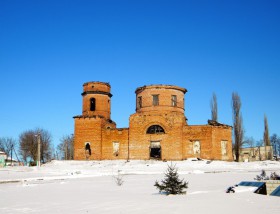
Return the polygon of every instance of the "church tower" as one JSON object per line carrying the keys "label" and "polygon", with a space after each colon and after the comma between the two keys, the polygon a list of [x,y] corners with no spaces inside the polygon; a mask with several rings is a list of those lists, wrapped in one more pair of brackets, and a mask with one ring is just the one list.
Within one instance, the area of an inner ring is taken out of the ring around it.
{"label": "church tower", "polygon": [[110,119],[111,113],[111,100],[112,94],[110,93],[111,87],[109,83],[99,82],[88,82],[83,84],[83,94],[82,92],[83,100],[83,110],[82,112],[83,116],[90,116],[88,117],[95,116],[103,117],[106,119]]}
{"label": "church tower", "polygon": [[99,82],[88,82],[83,84],[82,100],[82,115],[74,116],[75,123],[74,134],[74,159],[83,160],[98,160],[102,159],[102,140],[103,142],[102,132],[108,129],[115,128],[116,124],[111,120],[111,100],[112,94],[110,93],[111,87],[109,83]]}

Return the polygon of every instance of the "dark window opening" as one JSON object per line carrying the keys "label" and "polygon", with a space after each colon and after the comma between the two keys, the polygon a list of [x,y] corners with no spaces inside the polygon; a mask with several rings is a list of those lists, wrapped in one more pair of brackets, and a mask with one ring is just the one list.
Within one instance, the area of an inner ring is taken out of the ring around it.
{"label": "dark window opening", "polygon": [[95,98],[91,98],[90,101],[90,111],[95,111],[96,109],[96,102]]}
{"label": "dark window opening", "polygon": [[137,99],[137,109],[142,108],[142,98],[140,95]]}
{"label": "dark window opening", "polygon": [[159,148],[151,148],[150,153],[150,158],[155,159],[161,159],[161,149]]}
{"label": "dark window opening", "polygon": [[150,158],[153,159],[161,159],[161,147],[159,142],[151,142],[150,151]]}
{"label": "dark window opening", "polygon": [[147,131],[147,134],[154,134],[161,133],[165,133],[164,129],[160,126],[158,125],[153,125],[149,127]]}
{"label": "dark window opening", "polygon": [[174,108],[175,107],[177,106],[177,96],[176,95],[172,95],[171,100],[171,104]]}
{"label": "dark window opening", "polygon": [[90,157],[91,153],[91,148],[89,143],[87,143],[85,147],[86,156],[87,155],[89,155]]}
{"label": "dark window opening", "polygon": [[152,95],[153,97],[153,106],[158,106],[159,104],[159,95]]}

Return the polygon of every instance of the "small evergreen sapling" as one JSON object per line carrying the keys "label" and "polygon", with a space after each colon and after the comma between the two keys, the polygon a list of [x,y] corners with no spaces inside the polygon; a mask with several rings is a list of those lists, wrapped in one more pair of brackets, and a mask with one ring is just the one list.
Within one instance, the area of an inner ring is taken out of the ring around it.
{"label": "small evergreen sapling", "polygon": [[161,184],[160,185],[158,181],[155,182],[154,186],[158,189],[160,193],[164,193],[168,195],[171,194],[177,195],[178,194],[186,194],[186,191],[183,190],[188,188],[188,182],[184,181],[184,179],[179,179],[179,177],[176,166],[172,164],[167,166],[169,167],[168,168],[165,174],[165,176],[164,180],[160,181],[163,183]]}
{"label": "small evergreen sapling", "polygon": [[115,182],[118,186],[122,186],[123,182],[124,184],[123,175],[120,174],[120,170],[118,170],[118,172],[116,176],[113,176]]}

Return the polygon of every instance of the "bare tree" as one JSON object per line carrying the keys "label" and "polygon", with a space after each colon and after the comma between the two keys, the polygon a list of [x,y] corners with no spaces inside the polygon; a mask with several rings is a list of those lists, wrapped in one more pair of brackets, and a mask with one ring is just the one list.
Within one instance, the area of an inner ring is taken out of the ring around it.
{"label": "bare tree", "polygon": [[243,142],[243,137],[244,133],[243,126],[243,121],[241,111],[241,101],[239,96],[237,93],[233,93],[232,96],[232,101],[233,119],[234,137],[234,149],[236,161],[239,162],[240,150],[242,146]]}
{"label": "bare tree", "polygon": [[38,153],[38,145],[37,138],[34,136],[40,134],[41,141],[41,145],[40,160],[44,163],[51,160],[52,155],[51,134],[47,131],[46,130],[37,128],[37,129],[33,130],[29,130],[22,133],[19,137],[19,147],[20,153],[24,161],[27,162],[29,158],[30,160],[35,161],[37,160]]}
{"label": "bare tree", "polygon": [[261,139],[257,141],[256,144],[257,147],[261,147],[264,146],[264,142],[263,139]]}
{"label": "bare tree", "polygon": [[256,151],[255,149],[256,143],[253,137],[245,137],[245,141],[244,139],[242,147],[244,148],[245,147],[250,148],[250,154],[252,157],[256,157],[257,153],[256,155]]}
{"label": "bare tree", "polygon": [[1,138],[0,139],[0,151],[1,151],[5,152],[8,156],[10,155],[13,148],[14,147],[15,147],[17,143],[16,144],[16,140],[13,139],[8,137],[3,137]]}
{"label": "bare tree", "polygon": [[74,158],[74,141],[72,133],[71,135],[69,135],[62,137],[61,142],[62,143],[58,144],[57,149],[60,155],[60,157],[64,159],[65,160],[73,160]]}
{"label": "bare tree", "polygon": [[[264,135],[263,139],[265,148],[265,151],[266,151],[266,147],[271,145],[270,140],[269,134],[268,121],[266,115],[264,117]],[[266,159],[270,159],[272,158],[272,154],[271,153],[267,154],[267,152],[266,152],[265,153]]]}
{"label": "bare tree", "polygon": [[243,146],[246,147],[252,148],[253,147],[257,144],[256,143],[253,137],[245,137],[245,140],[243,142]]}
{"label": "bare tree", "polygon": [[217,122],[218,120],[218,109],[217,102],[217,98],[215,93],[213,93],[213,96],[210,104],[211,108],[211,118],[212,120]]}

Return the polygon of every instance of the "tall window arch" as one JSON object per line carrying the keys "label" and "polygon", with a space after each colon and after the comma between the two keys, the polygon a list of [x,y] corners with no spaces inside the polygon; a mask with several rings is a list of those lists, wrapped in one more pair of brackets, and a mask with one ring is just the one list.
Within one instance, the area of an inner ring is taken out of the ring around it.
{"label": "tall window arch", "polygon": [[166,133],[165,132],[164,130],[161,126],[157,125],[153,125],[148,128],[146,133],[149,134]]}
{"label": "tall window arch", "polygon": [[96,99],[94,98],[90,98],[90,111],[95,111],[96,109]]}

